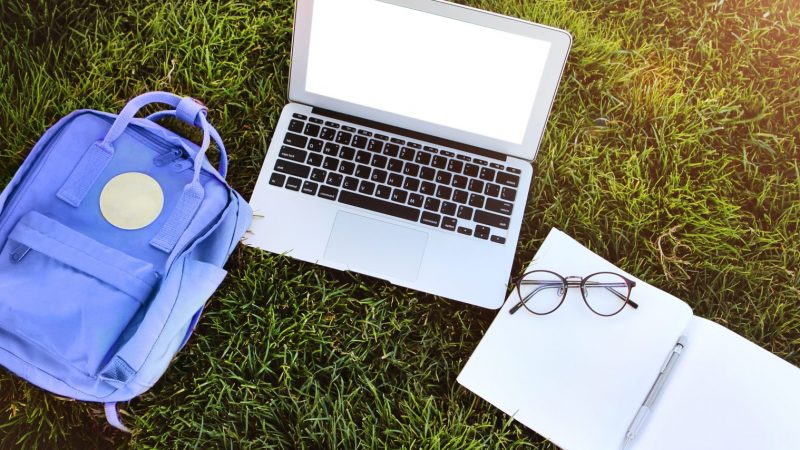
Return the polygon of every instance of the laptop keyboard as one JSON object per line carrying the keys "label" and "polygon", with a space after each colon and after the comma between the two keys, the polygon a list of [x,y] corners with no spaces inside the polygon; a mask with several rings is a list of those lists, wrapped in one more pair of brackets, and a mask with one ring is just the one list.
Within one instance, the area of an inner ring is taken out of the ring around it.
{"label": "laptop keyboard", "polygon": [[320,118],[294,113],[270,179],[271,185],[415,222],[468,236],[503,244],[506,238],[520,177],[520,171],[500,163],[389,136]]}

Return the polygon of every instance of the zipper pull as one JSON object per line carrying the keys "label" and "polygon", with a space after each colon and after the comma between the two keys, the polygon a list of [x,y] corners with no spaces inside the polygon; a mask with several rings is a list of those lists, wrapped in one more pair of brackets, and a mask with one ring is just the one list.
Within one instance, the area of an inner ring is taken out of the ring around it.
{"label": "zipper pull", "polygon": [[161,155],[154,158],[153,162],[155,166],[160,167],[168,165],[184,157],[184,153],[183,149],[179,148],[175,148]]}
{"label": "zipper pull", "polygon": [[11,253],[10,258],[11,263],[15,264],[20,263],[25,256],[31,251],[30,247],[24,245],[20,245]]}

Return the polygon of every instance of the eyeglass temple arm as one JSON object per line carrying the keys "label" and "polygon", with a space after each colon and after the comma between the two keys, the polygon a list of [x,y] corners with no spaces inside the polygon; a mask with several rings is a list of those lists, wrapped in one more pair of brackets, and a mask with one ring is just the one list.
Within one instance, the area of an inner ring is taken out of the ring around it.
{"label": "eyeglass temple arm", "polygon": [[541,290],[549,288],[554,288],[563,287],[563,283],[559,282],[536,281],[526,282],[524,280],[522,284],[538,284],[539,286],[530,293],[528,294],[522,299],[513,307],[509,310],[509,314],[513,314],[521,308],[532,297]]}

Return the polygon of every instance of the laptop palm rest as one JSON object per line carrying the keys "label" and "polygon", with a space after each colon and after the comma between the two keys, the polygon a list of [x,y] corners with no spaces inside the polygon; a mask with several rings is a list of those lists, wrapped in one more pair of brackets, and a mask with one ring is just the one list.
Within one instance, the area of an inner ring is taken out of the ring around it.
{"label": "laptop palm rest", "polygon": [[428,240],[428,233],[342,211],[338,211],[324,255],[327,260],[344,264],[347,268],[385,279],[413,281],[418,278],[419,270]]}

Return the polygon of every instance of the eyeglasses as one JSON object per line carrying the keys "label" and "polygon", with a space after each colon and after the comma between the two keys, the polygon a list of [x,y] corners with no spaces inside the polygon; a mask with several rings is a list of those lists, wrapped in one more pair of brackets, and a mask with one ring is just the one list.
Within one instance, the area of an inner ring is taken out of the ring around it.
{"label": "eyeglasses", "polygon": [[610,272],[598,272],[585,277],[572,276],[564,277],[554,272],[546,270],[535,270],[523,274],[516,283],[516,291],[520,299],[519,303],[512,307],[508,313],[513,314],[522,307],[537,315],[546,315],[552,313],[562,305],[569,287],[579,287],[584,301],[589,309],[596,314],[605,317],[616,315],[628,305],[635,309],[640,306],[630,299],[631,290],[637,283],[618,274]]}

